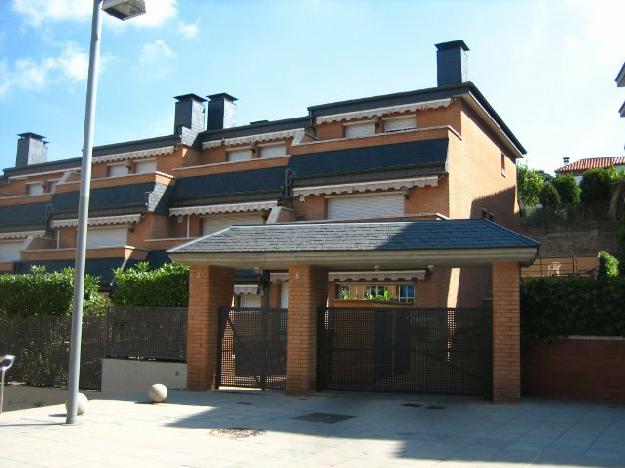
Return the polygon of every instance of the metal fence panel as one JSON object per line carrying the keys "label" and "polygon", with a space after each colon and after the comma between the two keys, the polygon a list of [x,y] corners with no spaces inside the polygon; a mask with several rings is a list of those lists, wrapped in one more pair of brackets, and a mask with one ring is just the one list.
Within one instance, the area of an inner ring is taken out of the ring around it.
{"label": "metal fence panel", "polygon": [[232,308],[224,307],[219,310],[218,362],[217,379],[220,385],[238,387],[269,389],[286,389],[287,324],[287,309],[251,308],[236,307]]}
{"label": "metal fence panel", "polygon": [[187,314],[187,307],[113,307],[108,314],[109,330],[109,343],[107,355],[113,358],[125,358],[144,359],[185,362],[186,356]]}
{"label": "metal fence panel", "polygon": [[321,308],[318,318],[318,368],[317,377],[319,389],[438,393],[476,395],[487,395],[489,386],[488,380],[490,364],[488,331],[489,313],[482,309],[325,308]]}

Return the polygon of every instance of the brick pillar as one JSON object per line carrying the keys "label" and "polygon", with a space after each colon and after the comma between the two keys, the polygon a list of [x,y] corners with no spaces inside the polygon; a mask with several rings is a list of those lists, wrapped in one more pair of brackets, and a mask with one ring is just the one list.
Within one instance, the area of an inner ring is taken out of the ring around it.
{"label": "brick pillar", "polygon": [[231,306],[234,289],[234,269],[200,264],[191,265],[189,283],[189,297],[187,343],[187,388],[193,390],[205,390],[215,388],[215,377],[217,358],[218,308],[222,306]]}
{"label": "brick pillar", "polygon": [[520,400],[520,269],[518,262],[497,262],[492,265],[493,324],[493,402],[497,403],[516,402]]}
{"label": "brick pillar", "polygon": [[289,268],[289,294],[287,368],[287,394],[305,394],[316,390],[316,353],[317,331],[317,315],[319,307],[326,305],[328,294],[328,274],[327,269],[309,265],[294,265]]}

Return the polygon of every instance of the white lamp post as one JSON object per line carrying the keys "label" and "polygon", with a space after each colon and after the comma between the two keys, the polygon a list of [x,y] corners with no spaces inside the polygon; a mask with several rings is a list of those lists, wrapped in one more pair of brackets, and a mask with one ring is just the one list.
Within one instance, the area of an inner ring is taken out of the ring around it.
{"label": "white lamp post", "polygon": [[76,423],[80,373],[80,361],[82,334],[85,264],[88,212],[90,188],[94,120],[95,113],[100,45],[99,41],[102,27],[101,10],[121,20],[126,20],[146,12],[144,0],[93,0],[93,6],[92,23],[84,124],[84,138],[78,221],[72,323],[72,329],[70,347],[69,392],[66,424],[72,424]]}

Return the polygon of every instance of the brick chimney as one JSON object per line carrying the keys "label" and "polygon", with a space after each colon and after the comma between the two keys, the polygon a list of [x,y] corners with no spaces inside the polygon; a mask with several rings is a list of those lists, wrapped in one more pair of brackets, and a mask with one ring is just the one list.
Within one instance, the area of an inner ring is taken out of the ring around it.
{"label": "brick chimney", "polygon": [[18,135],[19,137],[17,144],[16,160],[15,167],[25,167],[34,164],[43,163],[47,161],[47,151],[46,142],[43,136],[31,132],[27,132]]}
{"label": "brick chimney", "polygon": [[468,80],[467,69],[467,55],[468,47],[461,39],[452,41],[435,44],[437,51],[437,86],[441,86],[461,83]]}
{"label": "brick chimney", "polygon": [[235,104],[236,98],[226,93],[219,93],[217,94],[209,95],[207,123],[207,130],[215,130],[233,127],[235,126],[236,105]]}

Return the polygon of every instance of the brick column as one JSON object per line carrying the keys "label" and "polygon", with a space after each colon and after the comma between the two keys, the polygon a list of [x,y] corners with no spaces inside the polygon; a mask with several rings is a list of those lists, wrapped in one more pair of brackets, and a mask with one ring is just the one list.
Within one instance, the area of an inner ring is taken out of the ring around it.
{"label": "brick column", "polygon": [[187,334],[187,388],[193,390],[205,390],[215,388],[215,375],[217,358],[218,308],[222,306],[230,306],[234,292],[234,269],[205,265],[195,264],[190,267],[189,290],[189,300]]}
{"label": "brick column", "polygon": [[328,292],[328,273],[327,269],[309,265],[294,265],[289,268],[289,301],[288,324],[287,373],[287,394],[305,394],[316,390],[316,353],[317,331],[317,314],[319,307],[326,305]]}
{"label": "brick column", "polygon": [[520,400],[520,282],[520,268],[517,262],[497,262],[492,265],[493,325],[493,402],[497,403],[516,402]]}

